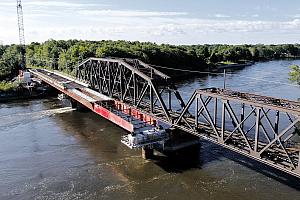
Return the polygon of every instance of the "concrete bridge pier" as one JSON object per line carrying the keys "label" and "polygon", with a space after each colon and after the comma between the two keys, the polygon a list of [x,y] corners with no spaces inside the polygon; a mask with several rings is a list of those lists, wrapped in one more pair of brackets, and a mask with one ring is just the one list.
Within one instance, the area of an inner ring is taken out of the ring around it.
{"label": "concrete bridge pier", "polygon": [[183,163],[189,164],[198,162],[200,157],[201,151],[201,143],[199,142],[193,141],[195,142],[191,142],[189,145],[185,145],[185,146],[181,148],[177,148],[173,150],[165,152],[165,155],[172,161],[180,161]]}
{"label": "concrete bridge pier", "polygon": [[142,158],[146,160],[155,158],[154,157],[154,151],[165,156],[166,156],[172,160],[181,159],[183,158],[192,161],[198,160],[200,153],[200,141],[199,137],[188,134],[181,131],[177,129],[169,129],[170,133],[170,138],[166,143],[162,144],[155,144],[151,147],[147,146],[143,147],[142,150]]}
{"label": "concrete bridge pier", "polygon": [[171,131],[171,136],[169,140],[164,146],[164,147],[163,151],[166,153],[171,152],[175,152],[184,151],[192,148],[196,148],[199,146],[200,142],[200,141],[199,137],[189,134],[178,129],[171,129],[168,131]]}
{"label": "concrete bridge pier", "polygon": [[146,147],[142,148],[142,158],[146,160],[151,159],[154,157],[154,149],[152,148],[151,148]]}
{"label": "concrete bridge pier", "polygon": [[76,100],[72,99],[70,99],[71,107],[75,109],[79,108],[78,107],[78,102]]}

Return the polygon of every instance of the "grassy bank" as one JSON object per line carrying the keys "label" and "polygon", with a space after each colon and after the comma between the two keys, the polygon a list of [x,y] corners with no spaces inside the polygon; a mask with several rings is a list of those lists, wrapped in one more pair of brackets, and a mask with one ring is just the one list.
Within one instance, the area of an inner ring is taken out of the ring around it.
{"label": "grassy bank", "polygon": [[16,83],[9,82],[3,81],[1,82],[0,83],[0,92],[7,92],[14,91],[18,86],[18,84]]}

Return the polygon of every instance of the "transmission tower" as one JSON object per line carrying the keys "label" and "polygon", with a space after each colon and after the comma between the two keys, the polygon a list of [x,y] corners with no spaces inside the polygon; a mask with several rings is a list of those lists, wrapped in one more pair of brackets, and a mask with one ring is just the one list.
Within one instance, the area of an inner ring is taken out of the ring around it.
{"label": "transmission tower", "polygon": [[20,69],[25,69],[26,62],[25,55],[26,51],[25,42],[24,28],[23,13],[22,5],[21,0],[17,0],[17,11],[18,21],[19,35],[19,39],[21,50],[21,64]]}

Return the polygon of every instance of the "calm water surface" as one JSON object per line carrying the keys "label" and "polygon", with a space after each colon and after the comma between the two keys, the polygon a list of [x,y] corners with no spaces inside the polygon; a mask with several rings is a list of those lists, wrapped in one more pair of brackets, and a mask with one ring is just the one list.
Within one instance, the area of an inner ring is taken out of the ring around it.
{"label": "calm water surface", "polygon": [[[120,138],[124,131],[109,122],[90,112],[80,112],[62,108],[56,99],[46,99],[23,102],[14,102],[0,105],[0,199],[129,199],[246,199],[300,199],[300,180],[280,173],[274,170],[230,152],[210,143],[203,142],[201,146],[199,160],[192,164],[176,160],[171,162],[162,157],[150,162],[142,160],[140,156],[140,151],[131,150],[120,144]],[[252,79],[256,78],[288,84],[288,67],[292,64],[300,64],[300,61],[272,61],[274,62],[261,63],[242,69],[231,72],[227,77],[227,88],[295,100],[300,99],[300,88],[282,84],[266,82]],[[222,75],[201,77],[179,83],[178,87],[186,101],[195,89],[214,86],[223,87],[223,79]]]}

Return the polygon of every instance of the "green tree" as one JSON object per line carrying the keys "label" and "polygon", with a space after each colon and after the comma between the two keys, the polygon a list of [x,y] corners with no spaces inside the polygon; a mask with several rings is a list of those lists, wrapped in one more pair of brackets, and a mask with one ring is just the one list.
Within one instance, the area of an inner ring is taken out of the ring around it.
{"label": "green tree", "polygon": [[6,78],[11,78],[16,75],[18,74],[18,72],[21,62],[21,50],[20,46],[16,45],[12,45],[5,49],[5,50],[0,60],[0,79],[2,80]]}
{"label": "green tree", "polygon": [[290,76],[290,80],[298,83],[299,85],[300,83],[300,67],[297,65],[293,65],[289,68],[291,68],[291,70],[289,74]]}

